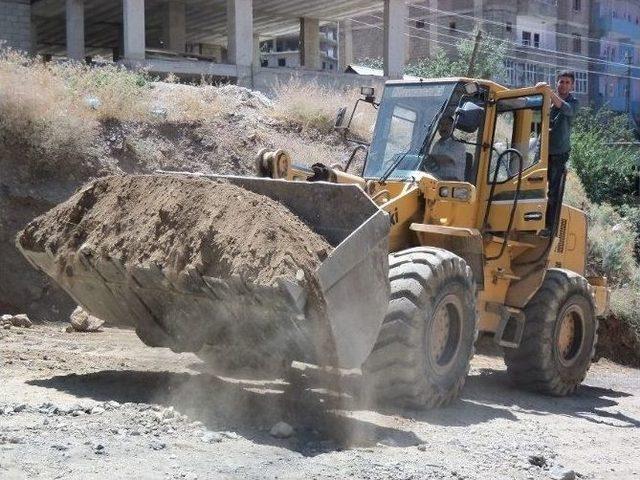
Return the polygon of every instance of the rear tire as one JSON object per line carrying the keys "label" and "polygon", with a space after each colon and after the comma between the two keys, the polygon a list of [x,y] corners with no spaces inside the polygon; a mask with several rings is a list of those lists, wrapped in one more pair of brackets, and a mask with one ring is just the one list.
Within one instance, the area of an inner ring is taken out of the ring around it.
{"label": "rear tire", "polygon": [[476,308],[476,291],[472,272],[463,259],[448,251],[437,248],[417,247],[390,255],[390,303],[377,341],[369,357],[363,366],[364,394],[373,402],[411,408],[430,408],[447,404],[458,396],[465,382],[477,335]]}
{"label": "rear tire", "polygon": [[587,280],[574,272],[560,269],[549,269],[546,275],[543,284],[524,309],[525,317],[525,325],[521,345],[516,349],[505,349],[505,361],[508,373],[512,380],[518,387],[555,396],[563,396],[573,393],[584,379],[594,356],[597,337],[597,321],[592,293]]}

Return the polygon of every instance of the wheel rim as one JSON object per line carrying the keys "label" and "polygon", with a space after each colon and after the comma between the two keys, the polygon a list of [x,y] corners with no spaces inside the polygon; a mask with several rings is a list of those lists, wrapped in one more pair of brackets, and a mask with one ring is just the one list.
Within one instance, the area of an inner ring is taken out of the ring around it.
{"label": "wheel rim", "polygon": [[440,300],[435,308],[431,325],[430,336],[428,343],[430,345],[429,354],[429,359],[430,363],[438,373],[444,373],[454,361],[459,347],[461,333],[463,309],[459,299],[456,295],[450,294]]}
{"label": "wheel rim", "polygon": [[563,311],[561,316],[557,339],[557,346],[558,356],[561,363],[566,366],[572,365],[576,360],[581,352],[584,341],[584,317],[582,311],[578,305],[571,305]]}

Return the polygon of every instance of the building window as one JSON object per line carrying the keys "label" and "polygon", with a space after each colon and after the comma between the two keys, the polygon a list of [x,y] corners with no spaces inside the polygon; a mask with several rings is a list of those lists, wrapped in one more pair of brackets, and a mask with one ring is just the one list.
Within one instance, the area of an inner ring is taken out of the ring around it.
{"label": "building window", "polygon": [[586,72],[582,71],[576,71],[575,74],[575,93],[586,94],[588,91],[588,76]]}
{"label": "building window", "polygon": [[332,63],[329,64],[329,69],[332,70],[334,69],[334,64]]}
{"label": "building window", "polygon": [[326,62],[323,61],[322,64],[322,68],[324,71],[327,67],[326,66]]}
{"label": "building window", "polygon": [[268,60],[266,59],[262,59],[261,62],[261,66],[264,67],[268,67]]}
{"label": "building window", "polygon": [[539,48],[540,46],[540,34],[538,33],[534,33],[533,36],[533,45],[535,48]]}
{"label": "building window", "polygon": [[531,44],[531,32],[523,31],[522,34],[522,45],[526,46],[530,46]]}
{"label": "building window", "polygon": [[449,25],[449,29],[454,30],[456,30],[456,22],[450,22]]}
{"label": "building window", "polygon": [[286,58],[279,58],[278,61],[278,66],[281,67],[285,67],[286,65]]}
{"label": "building window", "polygon": [[582,42],[581,35],[574,33],[573,36],[573,52],[576,53],[581,53],[582,51]]}
{"label": "building window", "polygon": [[515,71],[514,64],[513,60],[505,60],[506,79],[507,85],[512,86],[516,86],[516,76]]}
{"label": "building window", "polygon": [[581,0],[574,0],[573,3],[573,9],[577,11],[580,11],[581,9]]}
{"label": "building window", "polygon": [[524,66],[524,85],[534,85],[536,82],[536,66],[535,64],[525,63]]}
{"label": "building window", "polygon": [[512,32],[512,22],[506,22],[505,28],[507,32]]}
{"label": "building window", "polygon": [[418,29],[424,29],[425,27],[425,22],[420,20],[419,20],[415,22],[415,27]]}

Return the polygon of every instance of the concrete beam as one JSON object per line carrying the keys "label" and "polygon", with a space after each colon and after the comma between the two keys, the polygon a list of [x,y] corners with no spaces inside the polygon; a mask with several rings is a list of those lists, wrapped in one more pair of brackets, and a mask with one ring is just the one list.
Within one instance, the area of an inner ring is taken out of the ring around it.
{"label": "concrete beam", "polygon": [[145,56],[145,4],[144,0],[123,0],[123,20],[124,56],[125,60],[143,60]]}
{"label": "concrete beam", "polygon": [[84,0],[66,0],[66,46],[68,58],[79,61],[83,60],[85,56],[85,51]]}
{"label": "concrete beam", "polygon": [[340,71],[343,72],[349,65],[353,63],[353,47],[352,24],[352,20],[348,19],[339,23],[338,30],[338,40],[339,44],[338,48],[339,66]]}
{"label": "concrete beam", "polygon": [[320,39],[319,20],[310,18],[300,18],[300,65],[308,69],[315,70],[320,70]]}
{"label": "concrete beam", "polygon": [[390,78],[402,78],[405,64],[406,44],[406,36],[405,38],[406,25],[405,21],[408,16],[408,8],[405,0],[384,0],[384,10],[383,14],[384,22],[384,45],[383,49],[384,69],[384,75]]}
{"label": "concrete beam", "polygon": [[227,17],[228,59],[229,63],[237,65],[239,67],[250,67],[253,62],[254,53],[253,32],[253,4],[252,0],[227,0]]}
{"label": "concrete beam", "polygon": [[165,15],[163,21],[163,40],[165,43],[165,47],[172,51],[181,52],[185,52],[186,42],[186,10],[184,0],[169,0],[166,5]]}

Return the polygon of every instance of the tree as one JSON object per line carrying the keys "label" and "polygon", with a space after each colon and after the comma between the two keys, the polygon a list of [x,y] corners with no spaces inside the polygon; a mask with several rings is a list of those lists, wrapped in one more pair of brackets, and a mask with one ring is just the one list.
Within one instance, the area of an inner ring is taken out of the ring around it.
{"label": "tree", "polygon": [[[474,40],[464,39],[457,45],[455,53],[449,54],[444,49],[438,48],[432,57],[422,59],[414,63],[406,65],[404,73],[410,75],[427,78],[458,76],[466,76],[469,67],[474,45]],[[476,57],[474,77],[493,80],[499,82],[505,80],[506,74],[505,62],[508,46],[506,42],[491,40],[491,45],[486,44],[487,40],[482,40]],[[379,69],[383,69],[383,61],[379,58],[365,58],[356,62],[362,65]],[[473,32],[474,39],[477,32]]]}

